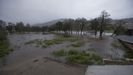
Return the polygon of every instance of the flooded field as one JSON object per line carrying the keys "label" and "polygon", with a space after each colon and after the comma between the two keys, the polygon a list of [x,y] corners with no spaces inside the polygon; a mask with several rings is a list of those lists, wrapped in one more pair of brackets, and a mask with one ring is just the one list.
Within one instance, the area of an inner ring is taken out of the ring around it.
{"label": "flooded field", "polygon": [[[66,49],[66,46],[68,50],[70,48],[72,47],[67,47],[68,46],[72,43],[70,42],[64,42],[61,44],[53,45],[49,47],[45,48],[42,48],[36,47],[32,45],[26,45],[25,42],[32,40],[38,39],[42,39],[49,40],[53,39],[57,36],[53,34],[41,35],[43,34],[25,34],[21,35],[9,35],[9,38],[14,49],[15,50],[12,54],[10,54],[11,56],[8,57],[12,57],[12,55],[13,54],[18,55],[22,55],[18,57],[23,57],[23,56],[28,58],[29,57],[33,55],[34,56],[38,55],[37,56],[43,55],[45,56],[49,55],[49,52],[54,50],[58,50],[64,48]],[[119,59],[123,58],[123,51],[119,49],[113,48],[111,44],[115,39],[114,39],[111,37],[107,36],[102,40],[89,39],[88,37],[82,38],[83,39],[86,41],[84,45],[75,49],[79,50],[77,49],[82,50],[92,50],[93,48],[93,52],[94,51],[101,55],[102,57],[112,59]],[[14,53],[17,52],[19,53],[20,51],[21,54]],[[25,55],[26,54],[28,55]]]}
{"label": "flooded field", "polygon": [[[124,54],[123,50],[117,49],[113,47],[112,47],[111,43],[116,39],[111,38],[113,37],[106,36],[103,40],[93,39],[89,37],[82,37],[82,38],[85,42],[85,44],[83,46],[79,47],[72,47],[69,45],[75,42],[72,42],[66,41],[60,44],[56,44],[46,47],[48,48],[37,47],[31,44],[24,44],[27,42],[32,40],[39,39],[49,40],[53,39],[58,35],[52,34],[39,34],[32,33],[28,34],[13,34],[8,36],[9,39],[12,47],[13,47],[14,51],[7,56],[1,59],[1,71],[2,75],[9,75],[6,73],[9,73],[11,75],[10,73],[15,73],[12,75],[31,75],[27,73],[28,71],[26,73],[22,73],[20,72],[25,70],[25,69],[29,70],[31,68],[33,70],[36,70],[35,67],[42,68],[44,68],[40,66],[43,65],[42,62],[43,61],[47,60],[41,58],[48,57],[52,57],[51,52],[61,49],[69,50],[69,49],[73,48],[79,50],[86,50],[90,51],[95,52],[101,56],[106,59],[120,59],[124,58],[123,55]],[[57,63],[49,60],[49,62],[54,63],[54,69],[56,66],[58,70],[61,67],[64,69],[68,70],[65,75],[70,72],[68,69],[68,68],[72,68],[74,71],[78,72],[80,69],[80,73],[76,74],[77,73],[72,73],[72,75],[80,75],[84,74],[86,67],[76,67],[68,66],[62,67],[63,65],[64,64]],[[33,67],[30,67],[34,65],[33,61],[37,61],[38,63],[38,65],[37,65],[32,68]],[[51,66],[47,66],[43,66],[50,69]],[[20,71],[14,71],[18,69]],[[39,75],[44,75],[44,73],[43,73]],[[39,71],[40,70],[36,71],[38,73]],[[46,70],[46,74],[48,75],[47,72]],[[48,74],[51,75],[55,75],[53,74]],[[49,64],[47,63],[47,65],[51,65]],[[50,73],[49,70],[48,73]],[[34,71],[30,71],[32,72]],[[35,73],[34,75],[36,75]],[[46,65],[46,62],[45,64]],[[32,65],[29,65],[30,64]]]}

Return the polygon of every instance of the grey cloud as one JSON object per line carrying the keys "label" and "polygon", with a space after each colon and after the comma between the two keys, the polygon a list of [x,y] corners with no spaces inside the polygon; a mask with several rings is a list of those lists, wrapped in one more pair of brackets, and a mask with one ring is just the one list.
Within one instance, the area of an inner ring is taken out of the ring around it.
{"label": "grey cloud", "polygon": [[105,10],[111,14],[110,18],[120,18],[133,17],[133,12],[132,7],[133,1],[131,0],[0,0],[0,19],[2,19],[6,21],[16,22],[19,21],[23,21],[27,23],[31,23],[31,24],[43,22],[60,18],[73,18],[84,17],[88,19],[93,18],[99,16],[101,11],[104,10]]}

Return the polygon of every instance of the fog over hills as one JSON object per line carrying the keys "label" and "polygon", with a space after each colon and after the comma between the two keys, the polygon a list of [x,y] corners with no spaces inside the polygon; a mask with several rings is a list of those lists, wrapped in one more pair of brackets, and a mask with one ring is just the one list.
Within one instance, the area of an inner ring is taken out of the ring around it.
{"label": "fog over hills", "polygon": [[129,23],[133,24],[133,18],[124,18],[126,19],[121,19],[124,21],[128,23]]}
{"label": "fog over hills", "polygon": [[[68,19],[66,18],[62,19],[64,18],[60,19],[57,19],[46,22],[43,23],[33,24],[33,26],[41,26],[39,27],[44,26],[49,26],[55,24],[60,21],[60,22],[64,22],[63,21]],[[129,23],[133,25],[133,18],[124,18],[122,19],[113,19],[112,21],[122,20],[123,21],[127,23]]]}
{"label": "fog over hills", "polygon": [[72,19],[83,17],[87,19],[89,19],[97,17],[100,15],[101,11],[105,10],[111,15],[110,18],[117,19],[132,17],[133,17],[133,9],[132,11],[133,4],[133,0],[0,0],[0,19],[5,20],[3,21],[14,22],[12,23],[23,21],[21,22],[33,24],[41,23],[49,21],[56,19],[65,18],[74,18]]}
{"label": "fog over hills", "polygon": [[47,26],[52,25],[60,21],[61,22],[62,22],[66,19],[55,19],[57,20],[52,20],[47,22],[35,24],[32,25],[34,26]]}

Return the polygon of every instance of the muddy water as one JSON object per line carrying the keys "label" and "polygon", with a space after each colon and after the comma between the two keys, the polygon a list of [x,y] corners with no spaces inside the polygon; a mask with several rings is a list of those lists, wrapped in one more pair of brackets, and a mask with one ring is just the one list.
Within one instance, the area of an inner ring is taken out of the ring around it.
{"label": "muddy water", "polygon": [[49,40],[54,38],[56,36],[52,34],[45,35],[39,34],[20,34],[22,35],[18,34],[12,34],[14,35],[9,35],[9,39],[12,47],[13,47],[14,51],[7,56],[3,58],[3,62],[5,66],[12,65],[14,65],[22,62],[36,57],[42,55],[47,55],[48,53],[48,51],[49,49],[46,50],[42,48],[37,47],[30,45],[25,45],[24,43],[31,40],[38,39],[45,39]]}
{"label": "muddy water", "polygon": [[103,58],[108,59],[123,59],[124,57],[123,58],[124,52],[124,51],[118,48],[116,48],[112,47],[111,43],[115,40],[117,39],[114,39],[111,37],[108,36],[106,37],[102,40],[95,41],[91,42],[91,48],[95,49],[96,52],[100,54]]}
{"label": "muddy water", "polygon": [[96,39],[98,40],[95,39],[88,39],[91,41],[89,41],[79,48],[76,48],[82,50],[86,50],[90,51],[95,52],[101,56],[106,59],[116,59],[114,60],[119,59],[123,59],[124,57],[124,51],[118,48],[114,48],[111,44],[113,42],[115,42],[113,41],[118,39],[115,39],[109,36],[103,36],[105,37],[101,40]]}

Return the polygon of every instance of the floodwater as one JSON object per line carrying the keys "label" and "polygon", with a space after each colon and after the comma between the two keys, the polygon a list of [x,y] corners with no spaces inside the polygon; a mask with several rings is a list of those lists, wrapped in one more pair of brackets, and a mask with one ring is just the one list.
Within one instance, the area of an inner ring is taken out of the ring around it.
{"label": "floodwater", "polygon": [[[22,63],[26,61],[28,61],[35,58],[44,57],[51,57],[51,54],[49,54],[53,51],[58,50],[63,48],[64,49],[68,49],[68,50],[72,48],[68,46],[72,43],[70,42],[63,42],[62,44],[58,44],[50,46],[46,48],[36,47],[33,45],[29,44],[25,44],[25,42],[27,42],[31,40],[38,39],[43,39],[50,40],[54,38],[55,38],[56,35],[54,34],[39,34],[31,33],[29,34],[12,34],[7,37],[9,38],[12,48],[13,46],[14,51],[12,52],[8,55],[6,57],[2,58],[0,63],[2,66],[3,67],[12,67]],[[112,41],[114,41],[113,37],[107,36],[102,40],[91,40],[86,43],[83,46],[79,48],[75,48],[75,49],[86,50],[95,49],[92,51],[94,51],[100,55],[104,58],[109,59],[119,59],[123,58],[123,56],[124,52],[122,50],[118,49],[113,49],[111,45]]]}
{"label": "floodwater", "polygon": [[124,52],[124,51],[118,48],[114,48],[111,44],[114,40],[117,40],[109,36],[107,36],[102,40],[100,40],[91,42],[91,48],[95,49],[97,53],[101,55],[103,58],[108,59],[123,59],[124,57],[123,58]]}
{"label": "floodwater", "polygon": [[55,36],[54,34],[41,35],[43,34],[35,34],[31,33],[33,34],[17,34],[9,35],[9,39],[12,47],[13,47],[14,51],[12,52],[7,56],[2,59],[2,64],[4,64],[4,66],[12,66],[23,62],[37,57],[43,56],[45,57],[50,56],[50,53],[55,50],[58,50],[62,48],[65,48],[67,44],[68,45],[70,43],[66,42],[65,42],[61,44],[51,46],[47,48],[36,47],[33,45],[29,45],[31,44],[26,45],[25,42],[27,42],[31,40],[38,39],[43,39],[50,40],[56,37]]}

